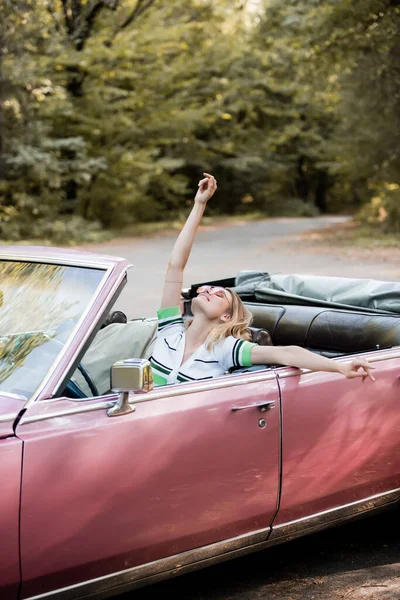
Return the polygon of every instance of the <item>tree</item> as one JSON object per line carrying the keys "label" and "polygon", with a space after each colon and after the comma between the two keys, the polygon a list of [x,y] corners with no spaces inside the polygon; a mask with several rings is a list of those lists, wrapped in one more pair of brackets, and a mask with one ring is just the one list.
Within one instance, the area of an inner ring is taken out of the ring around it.
{"label": "tree", "polygon": [[204,169],[213,171],[221,184],[211,210],[226,214],[256,209],[268,214],[314,214],[319,211],[353,210],[374,200],[366,219],[397,219],[394,207],[398,178],[399,14],[398,0],[307,0],[266,0],[259,13],[246,12],[246,2],[233,0],[169,0],[44,0],[5,0],[0,38],[2,51],[0,161],[0,226],[3,237],[13,238],[46,236],[65,242],[76,237],[97,235],[100,227],[113,227],[140,220],[155,220],[180,214]]}
{"label": "tree", "polygon": [[309,129],[304,144],[298,147],[300,158],[319,194],[321,179],[325,190],[325,203],[334,208],[367,203],[377,190],[398,183],[399,174],[398,153],[398,96],[400,92],[399,68],[399,0],[372,0],[353,2],[330,0],[315,0],[307,2],[288,1],[283,5],[275,0],[266,4],[266,16],[277,19],[279,33],[274,43],[275,50],[279,50],[283,71],[287,73],[290,63],[296,66],[293,76],[296,86],[295,103],[303,103],[302,116]]}

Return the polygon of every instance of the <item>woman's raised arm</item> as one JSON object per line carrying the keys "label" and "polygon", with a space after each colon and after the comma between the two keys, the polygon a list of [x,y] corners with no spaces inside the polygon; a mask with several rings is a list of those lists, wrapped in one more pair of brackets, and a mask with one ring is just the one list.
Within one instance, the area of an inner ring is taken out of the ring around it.
{"label": "woman's raised arm", "polygon": [[183,278],[183,272],[189,257],[192,247],[195,235],[202,218],[207,203],[217,189],[217,183],[214,177],[207,173],[203,173],[204,177],[198,184],[199,188],[194,200],[194,205],[174,245],[169,263],[165,280],[160,309],[179,305],[180,302]]}

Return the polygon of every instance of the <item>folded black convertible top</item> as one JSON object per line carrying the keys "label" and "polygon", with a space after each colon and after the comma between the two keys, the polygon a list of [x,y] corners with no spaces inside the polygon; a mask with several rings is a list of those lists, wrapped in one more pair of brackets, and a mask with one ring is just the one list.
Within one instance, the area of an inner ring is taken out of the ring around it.
{"label": "folded black convertible top", "polygon": [[[371,279],[362,279],[295,274],[270,273],[259,271],[246,270],[238,272],[238,276],[217,281],[201,282],[217,285],[223,285],[231,288],[238,293],[242,300],[247,301],[274,304],[290,304],[342,308],[382,314],[400,314],[400,282],[388,282]],[[191,286],[188,296],[192,298],[200,283]]]}
{"label": "folded black convertible top", "polygon": [[390,313],[400,314],[400,282],[387,282],[371,279],[358,279],[339,277],[328,277],[311,275],[287,274],[273,274],[257,271],[241,271],[236,277],[233,289],[244,299],[250,296],[261,302],[270,303],[301,304],[305,305],[364,309],[369,312]]}

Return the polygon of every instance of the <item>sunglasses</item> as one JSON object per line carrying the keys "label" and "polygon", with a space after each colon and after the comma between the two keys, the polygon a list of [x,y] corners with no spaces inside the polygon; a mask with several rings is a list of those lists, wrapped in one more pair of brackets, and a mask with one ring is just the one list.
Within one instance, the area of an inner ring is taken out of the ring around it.
{"label": "sunglasses", "polygon": [[204,285],[197,288],[196,292],[199,294],[204,292],[208,292],[208,294],[213,295],[215,295],[219,297],[228,299],[229,301],[228,295],[224,287],[218,286]]}

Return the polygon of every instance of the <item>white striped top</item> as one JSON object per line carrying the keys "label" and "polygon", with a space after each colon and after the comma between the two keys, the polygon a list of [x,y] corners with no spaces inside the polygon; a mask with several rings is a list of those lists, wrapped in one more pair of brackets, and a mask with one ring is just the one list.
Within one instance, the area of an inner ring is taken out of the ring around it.
{"label": "white striped top", "polygon": [[231,336],[216,344],[211,350],[207,350],[204,342],[183,364],[182,362],[185,346],[185,328],[179,305],[171,308],[165,308],[158,311],[158,330],[157,337],[150,360],[153,374],[154,384],[157,386],[180,382],[188,382],[198,380],[204,380],[223,375],[232,367],[252,366],[251,359],[251,350],[256,344]]}

